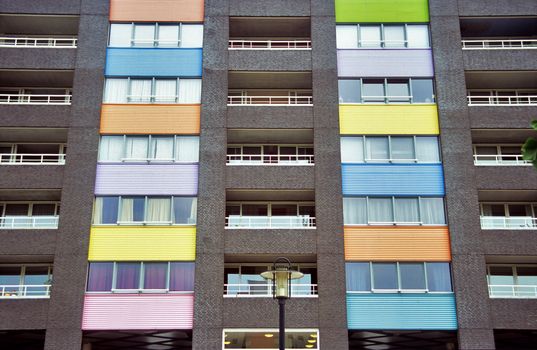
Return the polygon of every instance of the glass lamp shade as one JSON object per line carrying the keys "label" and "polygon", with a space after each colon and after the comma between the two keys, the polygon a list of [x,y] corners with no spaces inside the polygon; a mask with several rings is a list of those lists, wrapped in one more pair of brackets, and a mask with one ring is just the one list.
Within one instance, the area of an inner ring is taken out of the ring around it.
{"label": "glass lamp shade", "polygon": [[290,280],[302,278],[304,274],[298,271],[290,270],[286,267],[276,267],[276,270],[268,271],[261,273],[262,277],[273,282],[274,294],[274,298],[288,298],[291,296],[290,289]]}

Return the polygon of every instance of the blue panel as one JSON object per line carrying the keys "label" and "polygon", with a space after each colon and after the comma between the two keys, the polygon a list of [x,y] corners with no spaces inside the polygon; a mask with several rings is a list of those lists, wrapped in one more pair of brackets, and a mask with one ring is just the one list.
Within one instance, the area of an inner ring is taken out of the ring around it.
{"label": "blue panel", "polygon": [[343,195],[359,195],[380,196],[384,195],[405,196],[444,196],[444,181],[442,168],[442,164],[342,164]]}
{"label": "blue panel", "polygon": [[354,330],[366,329],[371,330],[381,329],[386,330],[457,330],[457,324],[455,306],[455,299],[453,294],[358,294],[347,293],[347,308],[348,328]]}
{"label": "blue panel", "polygon": [[113,76],[166,77],[200,77],[202,73],[202,48],[187,49],[175,48],[177,49],[159,48],[108,48],[105,72],[105,76]]}

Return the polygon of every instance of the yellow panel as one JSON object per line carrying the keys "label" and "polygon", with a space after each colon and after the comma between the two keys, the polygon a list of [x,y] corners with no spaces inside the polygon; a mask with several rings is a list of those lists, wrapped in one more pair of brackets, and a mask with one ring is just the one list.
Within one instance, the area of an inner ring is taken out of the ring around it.
{"label": "yellow panel", "polygon": [[368,134],[393,135],[399,134],[418,135],[437,135],[439,132],[437,105],[342,105],[339,107],[340,119],[340,132],[344,135],[364,135]]}
{"label": "yellow panel", "polygon": [[124,226],[96,226],[91,229],[89,252],[88,261],[191,261],[195,260],[195,252],[196,228],[192,226],[187,227],[165,226],[128,227]]}

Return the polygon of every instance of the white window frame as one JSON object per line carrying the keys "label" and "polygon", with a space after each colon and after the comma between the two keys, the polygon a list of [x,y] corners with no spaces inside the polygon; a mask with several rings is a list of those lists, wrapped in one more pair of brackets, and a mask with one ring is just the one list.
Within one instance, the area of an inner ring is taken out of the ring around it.
{"label": "white window frame", "polygon": [[[122,47],[139,48],[148,48],[152,47],[157,48],[183,48],[183,27],[186,25],[203,25],[203,23],[185,23],[181,22],[165,23],[153,22],[155,23],[139,22],[115,22],[111,24],[126,24],[130,25],[130,46],[124,46]],[[154,36],[152,44],[144,45],[137,45],[135,38],[135,30],[136,26],[154,26]],[[176,46],[173,46],[168,43],[168,45],[161,43],[159,36],[159,26],[178,26],[178,36]],[[110,41],[112,26],[109,26],[109,30],[108,41],[107,40],[108,47],[116,47],[114,46],[110,46]],[[188,48],[202,48],[204,42],[201,42],[199,46]]]}
{"label": "white window frame", "polygon": [[[426,23],[371,23],[369,24],[338,24],[338,26],[356,26],[356,33],[357,41],[354,47],[342,48],[338,48],[338,50],[355,49],[423,49],[431,49],[431,33],[430,26]],[[412,26],[415,25],[427,26],[428,40],[428,47],[409,47],[409,41],[408,26]],[[394,26],[392,25],[403,26],[403,32],[404,38],[402,47],[387,46],[385,39],[385,27],[388,26]],[[363,44],[361,38],[361,26],[369,26],[367,27],[375,26],[380,27],[380,46],[376,47],[368,46]]]}

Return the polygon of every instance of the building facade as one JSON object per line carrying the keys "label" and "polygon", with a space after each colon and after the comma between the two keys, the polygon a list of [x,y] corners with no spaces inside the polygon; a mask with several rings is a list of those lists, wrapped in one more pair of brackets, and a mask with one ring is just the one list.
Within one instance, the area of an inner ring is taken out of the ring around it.
{"label": "building facade", "polygon": [[304,276],[291,284],[292,298],[286,303],[286,349],[499,349],[534,349],[537,333],[537,172],[520,156],[520,146],[531,134],[530,121],[537,118],[537,5],[536,1],[346,0],[108,0],[20,1],[0,0],[0,315],[0,348],[25,350],[200,349],[277,349],[278,310],[270,283],[259,276],[279,257],[287,257]]}

